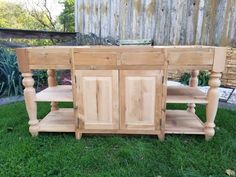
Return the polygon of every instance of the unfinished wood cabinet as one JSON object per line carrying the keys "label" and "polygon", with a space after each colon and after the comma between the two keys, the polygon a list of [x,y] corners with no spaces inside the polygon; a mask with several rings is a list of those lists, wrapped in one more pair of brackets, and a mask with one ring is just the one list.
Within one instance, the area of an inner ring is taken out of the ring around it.
{"label": "unfinished wood cabinet", "polygon": [[[216,116],[219,98],[218,91],[220,84],[221,73],[224,69],[224,65],[226,57],[226,48],[222,47],[196,46],[152,46],[146,47],[128,46],[87,46],[73,47],[69,46],[67,47],[48,47],[26,48],[16,49],[19,68],[22,73],[23,79],[25,101],[29,119],[29,131],[34,136],[38,135],[38,132],[74,132],[77,139],[81,138],[82,134],[87,133],[139,134],[149,134],[156,135],[162,140],[166,134],[191,134],[204,135],[207,140],[212,138],[215,133],[214,129],[215,125],[214,121]],[[167,80],[168,70],[176,69],[184,71],[191,70],[191,77],[189,86],[182,87],[178,86],[166,86]],[[34,81],[31,72],[36,69],[47,69],[49,87],[36,94],[33,85]],[[209,83],[210,88],[207,94],[205,94],[197,88],[198,79],[197,81],[198,70],[207,70],[211,72]],[[71,70],[72,85],[68,86],[64,85],[56,85],[55,72],[59,69],[67,69]],[[37,103],[42,101],[51,103],[51,111],[43,118],[37,116]],[[195,114],[196,104],[206,104],[206,123]],[[172,110],[166,109],[166,104],[173,104],[177,104],[181,103],[188,104],[187,110]],[[73,108],[59,108],[57,102],[73,102]]]}

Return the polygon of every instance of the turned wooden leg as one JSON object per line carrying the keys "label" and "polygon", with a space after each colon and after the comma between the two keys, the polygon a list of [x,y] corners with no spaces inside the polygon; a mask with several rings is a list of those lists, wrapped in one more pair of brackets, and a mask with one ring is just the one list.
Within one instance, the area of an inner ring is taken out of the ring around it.
{"label": "turned wooden leg", "polygon": [[[198,85],[198,77],[199,71],[197,70],[192,70],[191,75],[191,77],[189,81],[189,86],[192,87],[197,87]],[[194,103],[190,103],[189,102],[187,111],[190,112],[195,113],[195,109],[196,105]]]}
{"label": "turned wooden leg", "polygon": [[33,89],[34,81],[32,77],[32,73],[24,73],[22,74],[23,78],[23,81],[22,81],[25,88],[24,91],[24,95],[26,107],[28,113],[29,119],[29,126],[30,124],[29,130],[32,136],[36,136],[38,135],[39,127],[38,123],[39,123],[38,119],[37,118],[37,112],[36,97],[36,93],[34,87]]}
{"label": "turned wooden leg", "polygon": [[[57,85],[56,82],[56,71],[52,69],[48,69],[47,71],[48,77],[48,85],[49,87],[53,87]],[[58,109],[58,103],[56,102],[51,102],[51,111],[59,110]]]}
{"label": "turned wooden leg", "polygon": [[80,140],[82,136],[82,133],[78,131],[75,132],[76,139]]}
{"label": "turned wooden leg", "polygon": [[164,141],[165,137],[165,133],[164,132],[160,132],[162,133],[158,134],[158,137],[160,141]]}
{"label": "turned wooden leg", "polygon": [[206,114],[207,120],[205,124],[205,136],[206,140],[208,140],[212,138],[214,136],[215,132],[214,128],[215,126],[214,122],[218,107],[219,95],[218,91],[218,87],[219,87],[221,83],[220,79],[221,75],[221,73],[217,72],[212,72],[210,75],[209,85],[210,87],[208,91],[207,96],[208,103],[206,109]]}

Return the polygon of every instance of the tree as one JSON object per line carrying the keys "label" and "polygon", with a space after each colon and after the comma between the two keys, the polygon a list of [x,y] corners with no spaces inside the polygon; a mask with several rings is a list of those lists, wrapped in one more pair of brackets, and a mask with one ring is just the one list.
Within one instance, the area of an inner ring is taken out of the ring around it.
{"label": "tree", "polygon": [[74,32],[75,29],[74,14],[75,16],[74,11],[74,1],[76,0],[64,0],[61,2],[64,6],[64,9],[62,13],[59,16],[59,20],[63,27],[63,31],[68,32]]}
{"label": "tree", "polygon": [[26,4],[30,4],[32,8],[28,8],[27,5],[19,3],[12,3],[0,0],[0,27],[5,28],[27,29],[34,30],[42,30],[59,31],[63,28],[62,27],[57,20],[52,18],[51,13],[47,6],[47,0],[42,1],[41,0],[39,5],[37,1],[31,1],[25,0]]}
{"label": "tree", "polygon": [[7,2],[1,1],[0,6],[0,27],[5,28],[9,28],[28,29],[34,29],[39,27],[39,25],[22,7],[20,4],[11,3]]}
{"label": "tree", "polygon": [[42,25],[45,30],[55,31],[59,31],[61,30],[61,26],[58,23],[57,19],[53,19],[52,14],[51,16],[51,11],[49,10],[47,0],[33,0],[35,1],[30,0],[26,0],[27,4],[26,7],[28,12],[38,23]]}

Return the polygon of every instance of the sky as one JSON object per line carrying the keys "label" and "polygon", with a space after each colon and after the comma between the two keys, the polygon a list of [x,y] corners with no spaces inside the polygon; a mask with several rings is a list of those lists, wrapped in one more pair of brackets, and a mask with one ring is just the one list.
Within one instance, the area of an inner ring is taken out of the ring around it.
{"label": "sky", "polygon": [[[53,18],[55,19],[62,11],[63,9],[63,5],[58,3],[60,2],[58,1],[62,1],[60,0],[47,0],[47,5],[51,13]],[[28,8],[30,9],[34,7],[37,3],[41,4],[45,1],[41,0],[1,0],[4,1],[16,3],[20,3],[24,5]]]}

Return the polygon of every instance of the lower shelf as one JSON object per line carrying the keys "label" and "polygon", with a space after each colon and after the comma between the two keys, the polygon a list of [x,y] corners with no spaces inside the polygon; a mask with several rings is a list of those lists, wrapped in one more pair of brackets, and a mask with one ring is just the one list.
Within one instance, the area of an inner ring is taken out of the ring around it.
{"label": "lower shelf", "polygon": [[169,103],[200,103],[205,104],[208,102],[206,96],[206,94],[202,92],[202,91],[197,88],[184,86],[168,86],[167,93],[167,97],[166,102]]}
{"label": "lower shelf", "polygon": [[[167,110],[166,114],[166,118],[165,133],[170,134],[205,134],[204,131],[204,125],[202,121],[194,114],[186,111],[180,110]],[[44,118],[39,122],[39,132],[75,132],[76,128],[75,125],[75,121],[73,108],[63,108],[65,109],[60,109],[56,111],[51,112]],[[110,133],[133,134],[157,134],[160,132],[154,131],[147,131],[139,130],[133,131],[111,130],[100,130],[102,131],[94,130],[83,130],[83,133]]]}
{"label": "lower shelf", "polygon": [[39,131],[42,132],[75,132],[75,124],[74,113],[73,108],[67,108],[63,109],[60,109],[56,111],[51,112],[44,118],[39,122]]}
{"label": "lower shelf", "polygon": [[188,112],[184,110],[167,110],[166,115],[165,133],[172,134],[205,134],[204,131],[204,125],[202,121],[194,114],[190,112]]}

